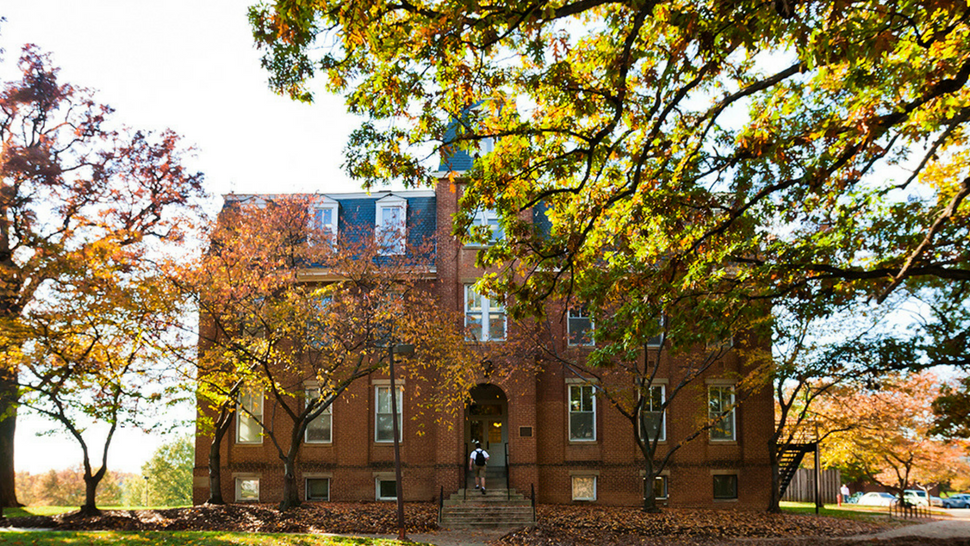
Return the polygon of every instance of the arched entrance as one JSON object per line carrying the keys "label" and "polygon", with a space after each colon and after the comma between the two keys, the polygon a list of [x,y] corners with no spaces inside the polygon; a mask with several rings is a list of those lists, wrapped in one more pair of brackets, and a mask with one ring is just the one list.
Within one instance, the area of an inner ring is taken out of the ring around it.
{"label": "arched entrance", "polygon": [[472,388],[469,394],[472,402],[465,408],[465,440],[468,454],[474,449],[474,441],[478,440],[489,455],[489,467],[493,470],[500,468],[504,470],[507,464],[505,453],[506,445],[508,441],[508,400],[501,388],[492,384],[482,384]]}

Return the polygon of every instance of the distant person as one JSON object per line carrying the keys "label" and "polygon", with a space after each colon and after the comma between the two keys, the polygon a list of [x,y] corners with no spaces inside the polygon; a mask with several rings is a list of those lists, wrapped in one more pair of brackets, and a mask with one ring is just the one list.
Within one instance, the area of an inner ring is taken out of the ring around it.
{"label": "distant person", "polygon": [[842,484],[840,489],[840,493],[838,497],[838,505],[841,506],[843,502],[849,499],[850,494],[850,490],[846,484]]}
{"label": "distant person", "polygon": [[482,449],[479,442],[475,440],[474,444],[476,448],[470,455],[469,466],[470,471],[474,470],[475,474],[475,485],[476,489],[480,489],[483,495],[486,493],[485,486],[486,467],[489,457],[488,453]]}

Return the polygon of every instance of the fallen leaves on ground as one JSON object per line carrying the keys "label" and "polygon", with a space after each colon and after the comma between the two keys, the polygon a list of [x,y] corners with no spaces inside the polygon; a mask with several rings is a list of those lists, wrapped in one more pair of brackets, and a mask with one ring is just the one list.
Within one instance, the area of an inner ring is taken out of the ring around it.
{"label": "fallen leaves on ground", "polygon": [[[538,523],[536,527],[516,530],[493,542],[497,546],[589,545],[684,546],[740,545],[801,546],[822,544],[854,546],[872,542],[840,538],[883,531],[889,524],[806,515],[778,514],[740,510],[666,509],[654,515],[632,507],[577,506],[571,505],[539,505],[537,509]],[[351,535],[396,534],[396,506],[392,503],[364,502],[360,503],[308,503],[283,513],[268,504],[205,505],[179,509],[106,511],[98,517],[83,517],[76,513],[47,516],[8,518],[10,526],[25,528],[46,528],[59,530],[210,531],[273,533],[333,533]],[[437,507],[436,503],[406,503],[406,522],[408,534],[436,532]],[[901,546],[970,545],[970,541],[939,541],[902,537],[879,542]],[[475,531],[460,532],[466,538]]]}
{"label": "fallen leaves on ground", "polygon": [[813,537],[818,538],[842,537],[885,530],[886,526],[874,523],[825,517],[735,510],[667,509],[655,514],[645,513],[638,508],[625,507],[565,506],[541,505],[537,508],[537,526],[510,533],[500,540],[501,544],[519,546],[591,544],[603,545],[656,544],[712,544],[742,540],[769,538]]}

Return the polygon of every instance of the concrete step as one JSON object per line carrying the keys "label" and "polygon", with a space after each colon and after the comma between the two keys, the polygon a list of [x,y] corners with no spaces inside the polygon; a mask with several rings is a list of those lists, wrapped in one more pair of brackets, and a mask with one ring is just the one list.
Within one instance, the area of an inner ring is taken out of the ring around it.
{"label": "concrete step", "polygon": [[445,528],[509,528],[535,525],[531,502],[514,490],[504,489],[487,489],[484,496],[479,490],[469,489],[461,489],[443,501],[440,525]]}
{"label": "concrete step", "polygon": [[497,528],[502,527],[506,527],[529,526],[534,525],[531,509],[515,512],[489,513],[452,514],[446,511],[442,513],[441,522],[441,526],[445,528],[450,528],[472,526],[484,527],[488,526]]}

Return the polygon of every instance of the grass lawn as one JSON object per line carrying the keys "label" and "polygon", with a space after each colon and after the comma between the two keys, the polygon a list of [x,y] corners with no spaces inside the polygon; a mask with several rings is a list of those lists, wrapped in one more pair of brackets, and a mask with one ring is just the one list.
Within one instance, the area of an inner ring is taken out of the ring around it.
{"label": "grass lawn", "polygon": [[[845,505],[841,507],[834,504],[826,504],[819,511],[819,515],[847,519],[866,521],[871,521],[875,518],[881,516],[883,517],[888,516],[888,507]],[[815,515],[815,503],[794,502],[782,501],[780,504],[782,511],[786,513],[799,514]]]}
{"label": "grass lawn", "polygon": [[0,540],[7,546],[112,545],[179,546],[228,546],[232,545],[255,546],[366,546],[397,545],[401,543],[396,540],[297,534],[266,534],[211,532],[109,532],[103,531],[81,532],[0,532]]}
{"label": "grass lawn", "polygon": [[29,507],[7,508],[2,509],[4,516],[9,517],[44,516],[50,516],[78,510],[78,507],[68,506],[27,506]]}
{"label": "grass lawn", "polygon": [[[79,510],[79,506],[28,506],[17,508],[3,508],[3,516],[10,517],[43,516],[50,516]],[[98,506],[103,510],[139,510],[148,509],[159,510],[171,508],[178,508],[183,506],[154,506],[150,507],[134,506]]]}

